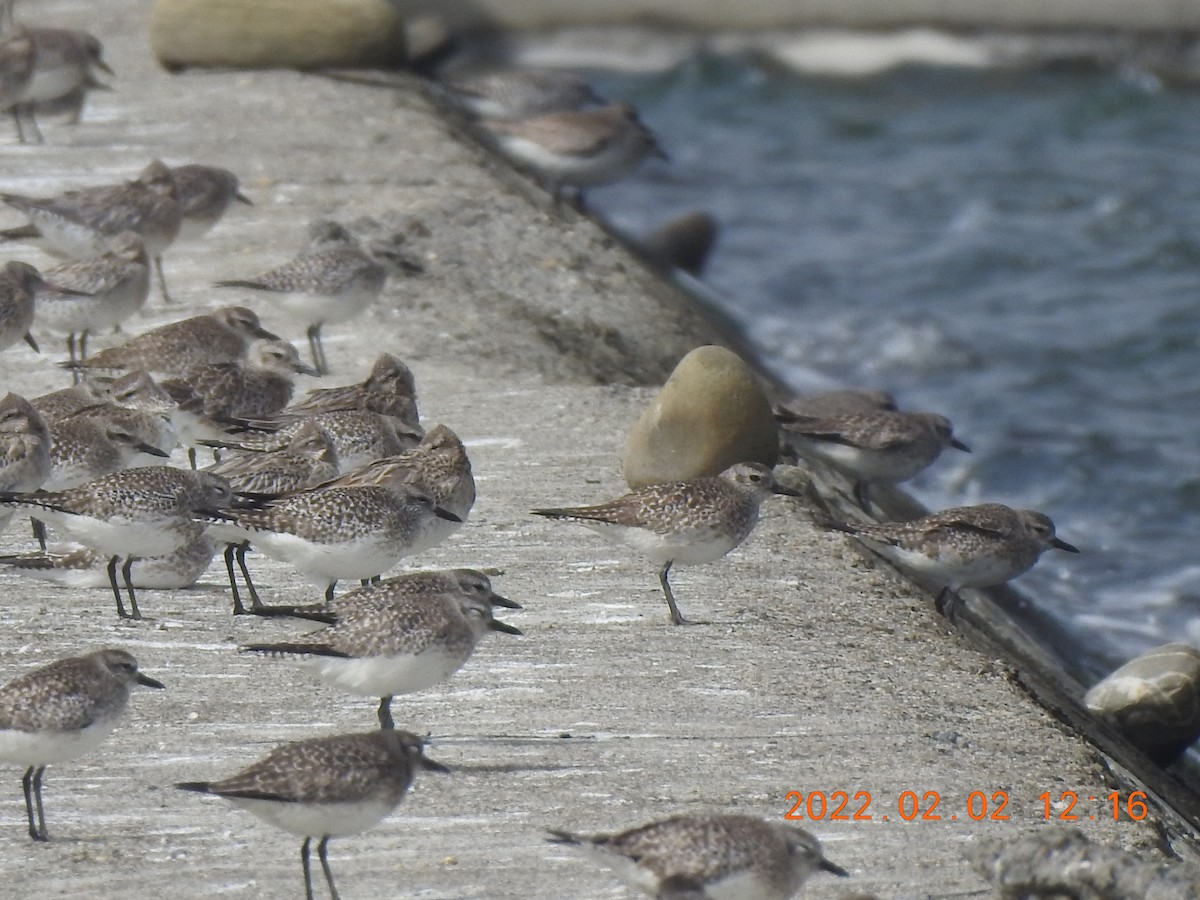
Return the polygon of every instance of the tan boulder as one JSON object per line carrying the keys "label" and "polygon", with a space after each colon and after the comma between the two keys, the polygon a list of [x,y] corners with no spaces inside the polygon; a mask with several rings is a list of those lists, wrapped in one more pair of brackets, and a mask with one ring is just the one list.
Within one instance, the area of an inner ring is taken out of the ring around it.
{"label": "tan boulder", "polygon": [[623,463],[625,480],[631,489],[657,482],[680,480],[715,474],[738,461],[755,461],[773,466],[778,459],[779,437],[771,406],[754,371],[734,352],[718,346],[704,346],[687,353],[631,431],[626,446]]}
{"label": "tan boulder", "polygon": [[387,0],[156,0],[151,10],[150,37],[153,51],[160,64],[171,71],[191,67],[254,68],[397,67],[406,64],[405,24],[396,4]]}

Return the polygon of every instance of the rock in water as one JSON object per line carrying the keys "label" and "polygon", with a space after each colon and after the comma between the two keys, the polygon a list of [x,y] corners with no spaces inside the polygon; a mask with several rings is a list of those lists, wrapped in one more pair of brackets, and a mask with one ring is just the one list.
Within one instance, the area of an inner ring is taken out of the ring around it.
{"label": "rock in water", "polygon": [[683,480],[717,474],[736,462],[751,461],[773,466],[778,458],[779,437],[770,404],[756,374],[740,357],[726,348],[709,345],[692,350],[681,361],[632,430],[625,448],[623,464],[626,483],[635,489],[652,483]]}
{"label": "rock in water", "polygon": [[404,22],[395,5],[387,0],[156,0],[151,12],[150,33],[152,47],[158,61],[169,70],[197,67],[265,68],[377,67],[392,68],[404,65],[407,59]]}

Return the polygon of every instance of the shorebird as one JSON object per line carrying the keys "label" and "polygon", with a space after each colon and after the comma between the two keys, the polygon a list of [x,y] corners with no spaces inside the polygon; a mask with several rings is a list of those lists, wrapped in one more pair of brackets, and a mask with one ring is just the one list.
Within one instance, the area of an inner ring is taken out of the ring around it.
{"label": "shorebird", "polygon": [[[50,431],[45,421],[28,401],[16,394],[8,393],[0,401],[0,490],[17,492],[34,491],[41,487],[51,472],[52,467]],[[0,532],[7,528],[13,516],[12,511],[0,511]]]}
{"label": "shorebird", "polygon": [[651,132],[642,124],[633,108],[626,104],[611,104],[600,108],[550,113],[518,121],[488,120],[484,123],[493,135],[500,150],[516,162],[530,170],[547,185],[556,201],[562,200],[565,188],[583,189],[607,184],[620,179],[650,155],[666,158]]}
{"label": "shorebird", "polygon": [[0,110],[8,110],[14,118],[20,143],[26,143],[21,117],[26,117],[32,128],[35,142],[41,144],[43,140],[33,112],[37,105],[71,98],[77,115],[87,89],[105,87],[95,79],[93,69],[113,74],[102,58],[102,46],[96,37],[84,31],[46,28],[29,28],[17,23],[0,38]]}
{"label": "shorebird", "polygon": [[[57,543],[40,552],[5,555],[0,555],[0,563],[15,573],[71,588],[106,588],[110,586],[107,568],[109,558],[100,551],[75,543]],[[130,570],[130,581],[136,589],[181,589],[193,586],[208,568],[219,547],[219,543],[208,535],[202,534],[194,540],[171,553],[161,556],[134,558]]]}
{"label": "shorebird", "polygon": [[410,484],[397,485],[318,488],[270,502],[261,510],[221,509],[218,505],[201,511],[199,516],[210,524],[211,533],[234,544],[247,540],[266,555],[293,565],[302,575],[325,588],[326,603],[332,600],[335,583],[343,579],[370,579],[382,574],[404,557],[410,555],[436,518],[457,522],[459,517],[437,506],[431,493]]}
{"label": "shorebird", "polygon": [[[38,325],[66,335],[70,363],[86,359],[86,344],[89,334],[116,327],[135,314],[145,305],[150,289],[149,259],[140,235],[127,230],[114,237],[110,243],[111,249],[99,255],[58,265],[43,272],[43,284],[35,288],[35,317]],[[78,355],[75,347],[78,334]]]}
{"label": "shorebird", "polygon": [[242,361],[194,365],[180,377],[164,381],[161,386],[178,405],[173,417],[182,442],[190,445],[189,457],[195,466],[194,445],[201,439],[220,439],[232,424],[240,420],[270,415],[285,407],[292,395],[294,374],[317,375],[315,370],[301,362],[294,345],[281,340],[258,340],[248,348]]}
{"label": "shorebird", "polygon": [[355,241],[324,240],[319,229],[325,226],[332,233],[341,228],[337,223],[315,222],[314,248],[283,265],[252,278],[216,281],[219,287],[239,287],[283,295],[283,304],[291,316],[307,324],[307,335],[314,364],[321,375],[329,373],[321,341],[321,329],[324,324],[344,322],[360,313],[380,295],[389,274],[421,272],[422,268],[393,247],[376,241],[364,246]]}
{"label": "shorebird", "polygon": [[587,507],[534,509],[532,514],[579,523],[614,541],[625,543],[660,565],[659,580],[670,610],[671,621],[677,625],[692,624],[679,613],[667,576],[674,564],[689,565],[706,563],[723,557],[747,538],[758,521],[760,503],[773,493],[790,494],[794,493],[776,484],[770,468],[758,463],[738,463],[716,476],[696,478],[687,481],[652,484],[602,504]]}
{"label": "shorebird", "polygon": [[876,410],[868,412],[852,412],[821,417],[783,415],[781,433],[784,442],[800,456],[826,463],[854,480],[854,497],[864,511],[870,509],[868,489],[874,483],[895,484],[912,478],[932,464],[948,446],[969,453],[971,448],[955,437],[949,420],[935,413]]}
{"label": "shorebird", "polygon": [[[114,473],[69,489],[52,492],[0,492],[0,506],[21,509],[109,556],[107,570],[120,618],[141,618],[130,573],[134,557],[164,556],[197,539],[205,526],[192,518],[197,510],[228,506],[234,501],[227,481],[212,474],[164,466],[148,466]],[[126,612],[117,578],[117,566],[123,558],[122,575],[130,602],[130,613]]]}
{"label": "shorebird", "polygon": [[344,735],[293,742],[276,748],[264,758],[231,778],[215,782],[186,782],[175,784],[179,789],[223,797],[268,823],[303,838],[301,857],[307,900],[314,898],[309,859],[311,840],[318,837],[318,855],[332,900],[338,897],[326,852],[331,837],[360,833],[379,823],[398,806],[418,769],[444,773],[450,770],[424,756],[422,741],[417,736],[402,730],[383,730],[368,733]]}
{"label": "shorebird", "polygon": [[17,261],[9,261],[0,272],[0,350],[6,349],[22,339],[36,352],[41,352],[30,331],[35,317],[35,291],[46,285],[40,274],[32,265]]}
{"label": "shorebird", "polygon": [[162,255],[178,235],[182,221],[182,208],[176,183],[170,169],[159,160],[152,160],[135,179],[121,184],[69,191],[56,197],[36,198],[13,194],[0,194],[0,200],[26,214],[30,221],[29,225],[0,232],[0,238],[11,239],[43,238],[55,251],[72,258],[82,258],[109,250],[112,238],[124,231],[134,231],[142,237],[148,255],[154,260],[165,302],[170,302],[162,269]]}
{"label": "shorebird", "polygon": [[30,836],[35,841],[48,841],[42,798],[42,780],[47,764],[71,761],[96,749],[108,736],[118,723],[128,702],[130,689],[136,684],[163,690],[164,684],[139,672],[136,660],[124,650],[108,649],[57,661],[19,677],[0,688],[0,758],[29,767],[22,778]]}
{"label": "shorebird", "polygon": [[519,605],[494,594],[485,578],[467,569],[450,573],[416,573],[362,587],[343,594],[331,606],[331,626],[288,641],[244,645],[243,651],[301,657],[319,679],[354,694],[379,697],[378,717],[381,728],[394,728],[390,707],[394,695],[418,692],[448,679],[469,660],[479,640],[489,631],[520,635],[519,629],[493,618],[493,604],[519,609]]}
{"label": "shorebird", "polygon": [[106,349],[94,354],[87,360],[76,363],[73,367],[88,371],[116,370],[120,371],[143,370],[151,374],[181,376],[194,366],[238,361],[243,359],[248,348],[256,340],[279,340],[278,336],[263,328],[257,315],[245,307],[232,306],[219,308],[213,312],[166,324],[136,336],[119,346]]}
{"label": "shorebird", "polygon": [[172,438],[166,447],[161,446],[165,431],[167,424],[161,417],[151,413],[110,405],[101,405],[95,408],[87,407],[50,424],[52,469],[42,487],[50,491],[64,490],[130,467],[144,454],[150,462],[168,458],[174,445]]}
{"label": "shorebird", "polygon": [[356,410],[363,410],[388,416],[396,420],[399,427],[410,428],[419,424],[414,377],[408,366],[396,357],[384,352],[375,361],[366,379],[350,385],[312,389],[273,417],[248,423],[254,429],[273,430],[300,418],[326,413]]}
{"label": "shorebird", "polygon": [[228,169],[198,164],[189,164],[170,168],[175,180],[182,210],[182,221],[178,239],[186,241],[196,240],[207,234],[222,218],[232,202],[253,205],[251,200],[241,193],[237,176]]}
{"label": "shorebird", "polygon": [[790,900],[812,874],[822,871],[845,878],[849,873],[826,858],[817,839],[799,827],[738,814],[688,815],[670,817],[619,833],[582,835],[550,828],[551,843],[577,847],[607,867],[637,892],[665,900]]}
{"label": "shorebird", "polygon": [[579,73],[563,70],[526,68],[522,69],[508,69],[467,78],[449,80],[435,85],[433,89],[436,96],[444,97],[461,109],[478,118],[513,121],[554,112],[573,110],[603,102]]}
{"label": "shorebird", "polygon": [[994,503],[948,509],[906,522],[875,524],[828,522],[829,527],[850,534],[903,571],[941,587],[934,605],[948,617],[953,618],[955,600],[960,589],[989,587],[1003,583],[1029,570],[1045,551],[1052,548],[1074,553],[1080,550],[1056,536],[1053,521],[1040,512],[1016,509]]}

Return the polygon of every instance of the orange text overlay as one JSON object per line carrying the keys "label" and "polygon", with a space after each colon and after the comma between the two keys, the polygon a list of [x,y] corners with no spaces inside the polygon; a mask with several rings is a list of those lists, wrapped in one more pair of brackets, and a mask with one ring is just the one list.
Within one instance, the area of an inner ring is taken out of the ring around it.
{"label": "orange text overlay", "polygon": [[[1010,819],[1009,794],[1004,790],[972,791],[964,796],[944,795],[937,791],[903,791],[893,798],[874,797],[869,791],[789,791],[785,797],[788,807],[783,817],[788,820],[829,821],[1006,821]],[[1042,793],[1038,799],[1043,820],[1078,821],[1105,819],[1138,821],[1148,816],[1147,795],[1142,791],[1090,794],[1067,790]]]}

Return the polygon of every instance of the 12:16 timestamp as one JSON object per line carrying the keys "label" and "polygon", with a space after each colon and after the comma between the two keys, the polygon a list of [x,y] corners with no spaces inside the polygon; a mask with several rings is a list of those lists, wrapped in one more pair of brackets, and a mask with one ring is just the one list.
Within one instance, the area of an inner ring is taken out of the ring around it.
{"label": "12:16 timestamp", "polygon": [[1076,791],[1067,790],[1061,792],[1057,798],[1053,798],[1050,792],[1045,792],[1037,798],[1042,801],[1045,820],[1053,818],[1062,821],[1078,821],[1083,819],[1094,820],[1098,815],[1089,811],[1090,807],[1081,807],[1082,812],[1076,810],[1077,803],[1092,803],[1103,800],[1106,804],[1100,818],[1110,816],[1115,821],[1125,818],[1134,821],[1144,820],[1148,816],[1147,794],[1139,790],[1131,791],[1123,800],[1120,791],[1113,791],[1102,797],[1091,795],[1080,797]]}

